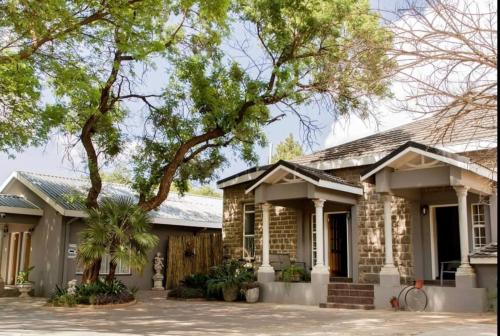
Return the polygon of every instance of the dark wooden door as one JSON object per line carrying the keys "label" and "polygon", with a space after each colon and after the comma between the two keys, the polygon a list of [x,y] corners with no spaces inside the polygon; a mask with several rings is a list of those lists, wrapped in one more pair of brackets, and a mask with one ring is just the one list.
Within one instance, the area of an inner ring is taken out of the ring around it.
{"label": "dark wooden door", "polygon": [[[440,270],[441,262],[460,261],[461,257],[459,231],[458,206],[450,206],[448,207],[439,207],[435,208],[436,220],[437,243],[438,261],[438,270]],[[444,279],[454,279],[454,273],[445,273],[443,276]],[[456,266],[451,266],[452,269],[447,270],[452,270],[456,269]]]}
{"label": "dark wooden door", "polygon": [[329,250],[330,248],[329,261],[330,273],[332,276],[343,277],[348,277],[347,262],[348,257],[347,252],[347,216],[346,212],[341,214],[332,214],[328,215],[329,235]]}

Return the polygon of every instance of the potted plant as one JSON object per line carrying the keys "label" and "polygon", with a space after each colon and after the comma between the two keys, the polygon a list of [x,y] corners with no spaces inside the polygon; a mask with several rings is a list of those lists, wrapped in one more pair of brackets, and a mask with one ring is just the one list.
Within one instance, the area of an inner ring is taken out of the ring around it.
{"label": "potted plant", "polygon": [[223,300],[229,302],[237,300],[241,285],[245,282],[253,281],[254,277],[253,273],[247,269],[241,266],[239,262],[235,260],[230,260],[222,265],[212,269],[210,277],[207,283],[207,288],[208,294],[216,294],[222,292]]}
{"label": "potted plant", "polygon": [[28,293],[32,290],[33,286],[33,283],[29,281],[29,274],[34,268],[34,266],[32,266],[27,269],[19,272],[16,281],[16,286],[21,294],[19,297],[22,298],[27,298],[29,297]]}
{"label": "potted plant", "polygon": [[301,267],[297,266],[296,264],[292,263],[291,265],[285,268],[282,272],[282,280],[285,282],[299,282],[305,279],[305,270]]}
{"label": "potted plant", "polygon": [[245,296],[246,302],[250,303],[254,303],[258,301],[259,299],[259,283],[254,281],[252,282],[246,282],[242,284],[241,289],[241,293]]}

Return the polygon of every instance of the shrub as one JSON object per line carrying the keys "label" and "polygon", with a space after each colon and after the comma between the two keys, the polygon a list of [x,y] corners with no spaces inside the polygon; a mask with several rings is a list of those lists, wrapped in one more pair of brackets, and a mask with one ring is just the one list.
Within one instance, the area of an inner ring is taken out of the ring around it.
{"label": "shrub", "polygon": [[206,289],[207,285],[207,281],[209,280],[209,276],[207,274],[197,273],[198,274],[189,275],[184,278],[185,279],[181,281],[182,285],[183,285],[190,288],[197,288]]}
{"label": "shrub", "polygon": [[308,272],[302,267],[299,266],[295,264],[292,264],[284,269],[283,269],[281,277],[284,282],[310,281],[310,276]]}
{"label": "shrub", "polygon": [[251,282],[255,280],[255,276],[253,272],[242,265],[236,260],[231,260],[219,266],[213,267],[209,274],[210,279],[207,282],[207,294],[219,297],[223,289],[237,288],[239,290],[242,284],[246,282]]}
{"label": "shrub", "polygon": [[193,288],[182,286],[180,286],[168,292],[168,297],[173,298],[187,299],[194,298],[205,298],[205,292],[203,289],[199,288]]}
{"label": "shrub", "polygon": [[76,304],[99,304],[120,303],[131,302],[134,298],[134,294],[120,281],[116,279],[110,282],[106,282],[99,278],[96,282],[78,285],[76,287],[75,294],[73,295],[68,293],[67,288],[60,288],[58,285],[48,302],[56,306],[73,306]]}

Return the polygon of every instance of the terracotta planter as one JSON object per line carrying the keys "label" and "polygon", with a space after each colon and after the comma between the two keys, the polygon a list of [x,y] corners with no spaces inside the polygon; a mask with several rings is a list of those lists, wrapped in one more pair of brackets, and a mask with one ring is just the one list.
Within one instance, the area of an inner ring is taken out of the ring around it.
{"label": "terracotta planter", "polygon": [[223,294],[224,301],[229,302],[231,302],[236,301],[236,300],[238,296],[238,291],[239,293],[238,287],[234,286],[236,287],[223,288],[222,292]]}
{"label": "terracotta planter", "polygon": [[23,283],[25,284],[20,284],[16,285],[16,286],[21,294],[19,297],[20,298],[27,298],[31,297],[27,294],[32,290],[34,284],[30,283]]}
{"label": "terracotta planter", "polygon": [[254,303],[258,301],[259,299],[259,289],[257,286],[256,288],[252,288],[245,291],[245,296],[246,302],[250,303]]}

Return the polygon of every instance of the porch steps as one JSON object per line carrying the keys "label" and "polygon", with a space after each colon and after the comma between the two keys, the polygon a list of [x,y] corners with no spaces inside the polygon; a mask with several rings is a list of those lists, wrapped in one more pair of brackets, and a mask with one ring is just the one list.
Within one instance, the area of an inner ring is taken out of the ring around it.
{"label": "porch steps", "polygon": [[328,291],[327,302],[319,305],[323,308],[359,309],[369,310],[374,309],[374,288],[373,284],[360,284],[349,282],[339,283],[341,282],[333,282],[328,285]]}
{"label": "porch steps", "polygon": [[330,277],[330,283],[352,283],[353,281],[353,279],[352,278],[340,277]]}

